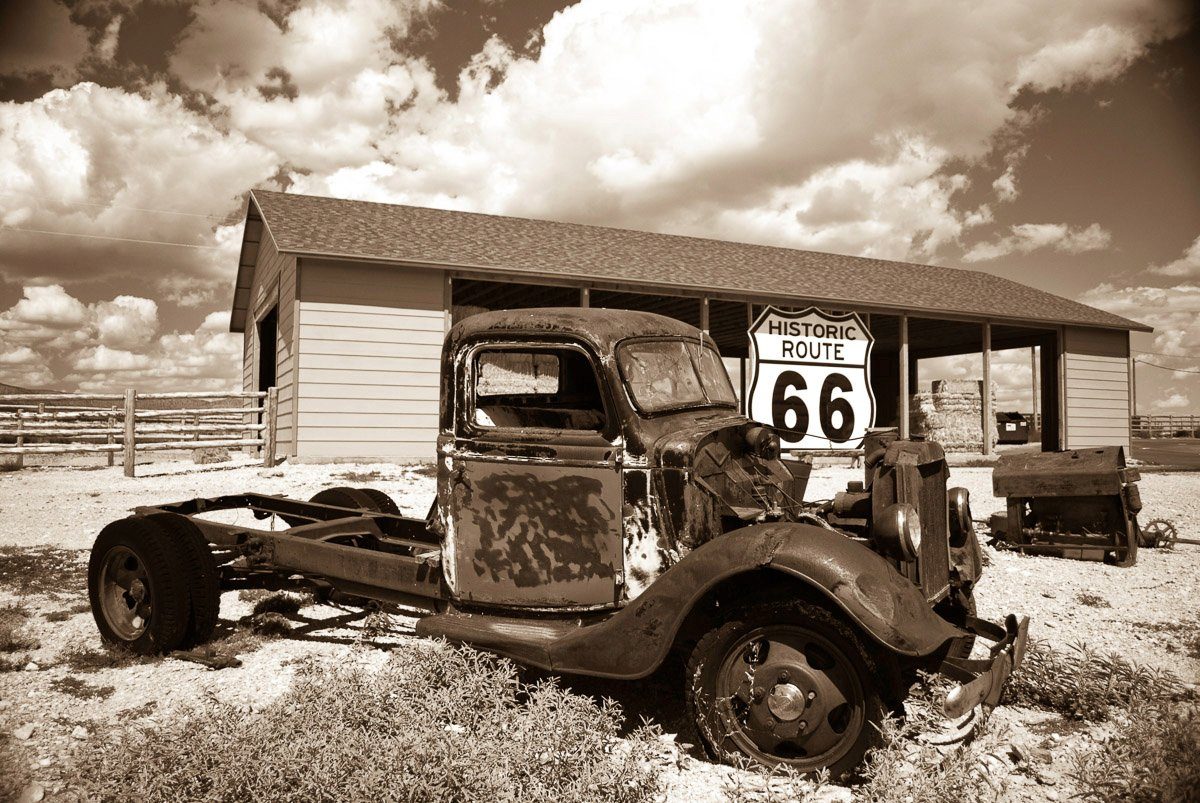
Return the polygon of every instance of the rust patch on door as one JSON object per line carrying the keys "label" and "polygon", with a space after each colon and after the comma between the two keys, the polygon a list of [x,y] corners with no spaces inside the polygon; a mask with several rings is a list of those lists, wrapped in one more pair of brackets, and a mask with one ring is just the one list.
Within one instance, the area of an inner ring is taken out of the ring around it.
{"label": "rust patch on door", "polygon": [[[548,604],[559,600],[585,604],[600,604],[613,602],[613,584],[619,560],[619,518],[611,502],[614,489],[606,489],[604,479],[592,473],[566,473],[560,465],[541,470],[498,470],[495,465],[481,464],[455,488],[463,513],[469,513],[472,543],[460,542],[460,569],[469,565],[474,575],[470,584],[496,601],[517,604]],[[459,578],[468,593],[466,577]],[[477,600],[482,594],[468,594]]]}

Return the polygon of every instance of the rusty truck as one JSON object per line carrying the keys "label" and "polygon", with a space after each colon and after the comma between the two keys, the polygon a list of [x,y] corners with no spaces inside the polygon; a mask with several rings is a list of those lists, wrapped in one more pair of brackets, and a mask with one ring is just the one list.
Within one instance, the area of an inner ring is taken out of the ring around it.
{"label": "rusty truck", "polygon": [[[682,665],[682,697],[711,756],[843,775],[858,766],[888,712],[900,711],[918,670],[943,673],[955,683],[943,701],[946,716],[961,722],[993,705],[1025,648],[1028,621],[1011,615],[1000,625],[975,618],[973,587],[982,570],[965,489],[946,490],[947,468],[939,445],[885,435],[869,438],[864,479],[826,503],[803,502],[810,464],[784,458],[776,432],[743,416],[718,349],[708,334],[674,319],[642,312],[564,308],[479,313],[452,326],[443,347],[435,501],[426,519],[404,517],[387,494],[368,488],[329,488],[306,501],[249,492],[145,507],[101,530],[91,552],[88,579],[94,617],[104,640],[147,654],[191,647],[212,637],[222,590],[303,583],[419,611],[418,634],[474,646],[553,673],[635,680]],[[250,522],[229,523],[231,510]]]}

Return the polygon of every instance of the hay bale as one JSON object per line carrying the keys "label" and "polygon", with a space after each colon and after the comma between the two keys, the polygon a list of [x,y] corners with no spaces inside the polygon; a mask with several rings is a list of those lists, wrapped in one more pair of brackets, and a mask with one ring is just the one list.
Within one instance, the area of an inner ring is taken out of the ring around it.
{"label": "hay bale", "polygon": [[[919,392],[912,397],[910,424],[913,432],[923,434],[929,439],[939,442],[947,452],[964,451],[981,452],[983,447],[983,425],[982,382],[977,380],[940,380],[933,383],[931,392]],[[993,447],[999,438],[995,418],[988,425],[988,436]],[[996,387],[993,382],[991,390],[994,405]]]}
{"label": "hay bale", "polygon": [[192,450],[192,456],[193,462],[199,465],[203,465],[227,462],[231,460],[230,451],[224,447],[202,447]]}
{"label": "hay bale", "polygon": [[2,454],[0,457],[0,472],[6,472],[19,470],[23,468],[23,454]]}

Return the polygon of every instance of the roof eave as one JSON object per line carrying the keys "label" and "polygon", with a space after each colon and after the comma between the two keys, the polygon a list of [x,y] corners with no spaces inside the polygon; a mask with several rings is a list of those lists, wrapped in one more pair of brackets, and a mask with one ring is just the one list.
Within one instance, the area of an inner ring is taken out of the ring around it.
{"label": "roof eave", "polygon": [[441,262],[429,260],[412,260],[296,248],[279,247],[279,253],[297,257],[331,259],[392,265],[399,267],[456,270],[511,276],[515,275],[532,279],[545,279],[584,285],[592,283],[627,285],[663,290],[703,290],[707,293],[740,297],[754,296],[785,301],[828,303],[841,308],[890,314],[905,312],[920,317],[942,315],[950,318],[1024,325],[1043,328],[1066,325],[1122,331],[1152,332],[1154,328],[1119,316],[1114,316],[1125,323],[1052,321],[999,314],[981,315],[946,309],[930,308],[906,308],[818,296],[787,295],[770,293],[756,294],[739,288],[717,287],[702,288],[698,286],[637,281],[629,279],[614,281],[601,278],[543,271],[519,270],[458,262]]}

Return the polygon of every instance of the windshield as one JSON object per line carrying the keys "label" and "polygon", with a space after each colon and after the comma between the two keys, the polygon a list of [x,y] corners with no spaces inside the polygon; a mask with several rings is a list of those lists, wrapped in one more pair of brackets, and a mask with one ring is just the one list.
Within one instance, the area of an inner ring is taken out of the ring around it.
{"label": "windshield", "polygon": [[645,414],[680,408],[713,405],[736,406],[736,396],[719,354],[712,348],[694,341],[671,340],[625,342],[617,350],[619,367],[629,392],[637,406]]}

